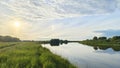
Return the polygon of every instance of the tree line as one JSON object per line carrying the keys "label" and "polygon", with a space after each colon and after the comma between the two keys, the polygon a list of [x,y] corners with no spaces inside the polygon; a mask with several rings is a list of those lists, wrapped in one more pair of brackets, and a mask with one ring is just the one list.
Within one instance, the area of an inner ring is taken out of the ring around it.
{"label": "tree line", "polygon": [[81,44],[85,44],[90,46],[94,46],[94,49],[97,50],[98,48],[101,49],[106,50],[104,49],[111,48],[116,51],[120,51],[120,36],[114,36],[109,38],[104,36],[100,37],[95,36],[91,39],[87,39],[87,40],[80,41]]}
{"label": "tree line", "polygon": [[9,36],[0,36],[0,42],[17,42],[22,41],[18,38]]}
{"label": "tree line", "polygon": [[104,37],[105,36],[101,37],[94,36],[92,40],[97,40],[95,41],[99,40],[108,41],[109,42],[110,41],[114,42],[112,41],[116,42],[120,42],[120,36],[114,36],[110,38]]}

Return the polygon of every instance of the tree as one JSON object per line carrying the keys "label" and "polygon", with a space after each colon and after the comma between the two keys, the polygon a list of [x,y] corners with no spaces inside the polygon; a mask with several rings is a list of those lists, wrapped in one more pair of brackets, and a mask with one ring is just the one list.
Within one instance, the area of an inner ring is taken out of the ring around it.
{"label": "tree", "polygon": [[95,36],[94,35],[93,40],[97,40],[99,39]]}
{"label": "tree", "polygon": [[111,39],[111,41],[120,42],[120,36],[113,36]]}
{"label": "tree", "polygon": [[102,40],[107,40],[107,37],[100,37],[97,39]]}
{"label": "tree", "polygon": [[20,40],[21,39],[9,36],[0,36],[0,41],[3,42],[19,42]]}
{"label": "tree", "polygon": [[120,36],[114,36],[113,35],[112,40],[120,40]]}
{"label": "tree", "polygon": [[61,41],[62,40],[56,39],[51,39],[50,41],[50,45],[53,46],[59,46],[59,45]]}

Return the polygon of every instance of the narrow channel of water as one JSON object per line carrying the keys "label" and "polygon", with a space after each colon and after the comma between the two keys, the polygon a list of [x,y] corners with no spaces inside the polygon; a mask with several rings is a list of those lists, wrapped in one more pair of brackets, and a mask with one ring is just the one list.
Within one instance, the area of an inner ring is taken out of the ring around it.
{"label": "narrow channel of water", "polygon": [[48,44],[43,44],[42,46],[47,48],[54,53],[63,57],[70,61],[71,63],[75,65],[79,68],[120,68],[120,51],[115,51],[111,48],[105,49],[107,50],[103,50],[97,49],[99,50],[94,50],[94,48],[90,46],[85,45],[77,43],[68,43],[70,44],[65,44],[58,46],[51,46]]}

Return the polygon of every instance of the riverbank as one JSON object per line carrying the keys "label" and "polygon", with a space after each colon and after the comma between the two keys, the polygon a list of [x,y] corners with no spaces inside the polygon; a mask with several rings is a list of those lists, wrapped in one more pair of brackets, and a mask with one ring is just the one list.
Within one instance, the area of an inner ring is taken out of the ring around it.
{"label": "riverbank", "polygon": [[15,43],[14,41],[14,43],[4,42],[0,42],[0,68],[76,68],[75,66],[69,63],[66,59],[62,58],[59,56],[52,53],[47,49],[43,47],[39,44],[35,42],[19,42]]}
{"label": "riverbank", "polygon": [[120,51],[120,42],[113,42],[105,40],[83,40],[85,41],[81,41],[78,43],[84,44],[89,46],[93,46],[95,48],[93,49],[98,49],[97,47],[100,47],[98,48],[104,50],[105,50],[109,48],[111,48],[116,51]]}

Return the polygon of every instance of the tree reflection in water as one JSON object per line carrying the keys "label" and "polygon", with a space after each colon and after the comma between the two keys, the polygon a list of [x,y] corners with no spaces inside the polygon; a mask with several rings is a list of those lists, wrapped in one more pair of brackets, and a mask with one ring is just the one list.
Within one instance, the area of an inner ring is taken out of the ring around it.
{"label": "tree reflection in water", "polygon": [[101,50],[105,50],[109,48],[111,48],[115,51],[120,51],[120,46],[104,46],[100,45],[102,46],[98,45],[100,46],[94,46],[92,47],[96,50],[100,49]]}

